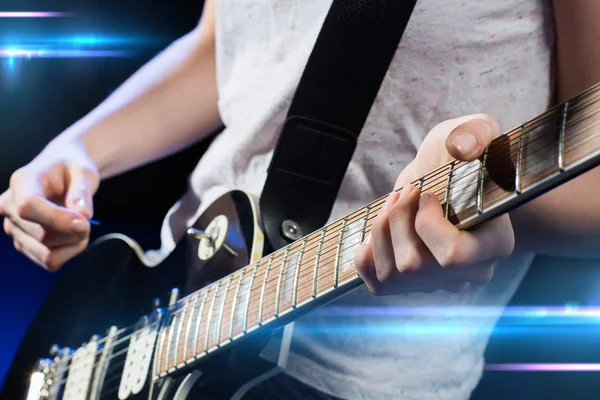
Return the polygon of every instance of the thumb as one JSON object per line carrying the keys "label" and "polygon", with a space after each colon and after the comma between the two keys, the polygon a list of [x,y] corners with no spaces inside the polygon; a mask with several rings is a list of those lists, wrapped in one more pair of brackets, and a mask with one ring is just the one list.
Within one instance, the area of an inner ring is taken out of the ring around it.
{"label": "thumb", "polygon": [[466,121],[454,128],[447,138],[446,143],[446,148],[449,154],[458,160],[465,161],[471,161],[481,156],[485,150],[495,138],[501,135],[500,129],[498,123],[489,116],[482,114],[478,114],[473,116],[473,118]]}
{"label": "thumb", "polygon": [[97,187],[97,182],[90,176],[91,174],[81,168],[75,167],[70,167],[68,171],[69,175],[69,186],[65,198],[65,207],[82,214],[89,220],[93,217],[93,195]]}

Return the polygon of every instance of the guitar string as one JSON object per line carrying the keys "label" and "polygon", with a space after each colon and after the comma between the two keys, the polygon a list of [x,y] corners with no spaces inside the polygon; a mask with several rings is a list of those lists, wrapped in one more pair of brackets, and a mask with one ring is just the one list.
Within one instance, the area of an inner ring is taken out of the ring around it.
{"label": "guitar string", "polygon": [[[308,239],[307,243],[307,247],[305,248],[305,252],[309,252],[317,247],[318,245],[317,241]],[[333,232],[328,232],[329,235],[326,235],[323,241],[326,241],[326,239],[331,239],[332,236],[339,236],[339,231],[333,230]],[[518,152],[520,150],[516,149],[516,150],[501,154],[496,156],[495,158],[502,158],[507,156]],[[283,260],[279,253],[274,258],[272,263],[277,264]],[[473,171],[465,176],[461,177],[463,181],[467,179],[468,175],[479,174],[479,171]],[[474,186],[479,183],[472,183],[468,185],[463,187],[462,190],[464,191]],[[440,194],[445,194],[446,190],[445,188],[433,193],[439,197]],[[458,187],[457,182],[460,180],[456,180],[451,186],[445,185],[447,187],[451,188]],[[528,155],[532,155],[537,152],[544,150],[544,148],[540,148],[537,150],[528,154]],[[273,282],[279,278],[275,276],[273,279],[267,282],[268,284]],[[495,159],[491,159],[485,164],[487,165],[491,164]],[[520,136],[512,139],[513,141],[520,140]],[[453,190],[453,195],[457,194],[457,190]],[[527,145],[531,145],[534,141],[530,141]],[[423,192],[427,191],[427,187],[424,187]],[[441,179],[447,180],[447,175]],[[419,180],[413,182],[413,184],[417,184]],[[335,243],[330,246],[337,246],[337,243]],[[328,226],[334,225],[336,223],[333,223]],[[387,195],[382,199],[379,200],[384,200]],[[468,199],[467,201],[472,201],[472,199]],[[254,266],[252,263],[249,267]],[[430,186],[435,186],[435,183],[432,185]],[[347,221],[351,223],[354,221]],[[314,245],[313,248],[309,246]],[[534,140],[540,140],[540,138]],[[298,241],[302,243],[302,240]],[[376,204],[378,201],[375,201]],[[282,253],[283,251],[278,252]],[[262,259],[262,261],[266,259]]]}
{"label": "guitar string", "polygon": [[[320,252],[321,257],[324,254],[328,253],[331,249],[335,247],[337,251],[338,243],[336,242]],[[234,279],[236,284],[240,282],[238,276],[247,275],[241,272],[237,272],[232,275],[232,279]],[[273,274],[274,276],[269,280],[267,280],[267,284],[271,284],[278,280],[279,280],[279,275]],[[273,264],[278,265],[280,261],[283,262],[283,257],[274,257]],[[361,220],[363,215],[359,215],[354,217],[355,218],[350,218],[349,223],[355,223],[354,219]],[[309,263],[315,259],[308,258],[301,261],[301,264]],[[286,280],[282,281],[282,283],[295,278],[295,276],[287,276]],[[492,188],[491,190],[487,190],[484,194],[491,193],[498,188]],[[328,261],[331,261],[331,259],[325,259],[320,261],[324,264]],[[445,189],[437,193],[439,198],[439,194],[445,193]],[[475,183],[465,187],[469,188],[475,186]],[[334,232],[334,236],[339,236],[339,229],[338,232]],[[346,240],[352,235],[344,236],[344,240]],[[539,148],[536,152],[544,150],[544,148]],[[269,292],[264,293],[266,294],[272,294],[273,289]],[[290,254],[295,254],[295,252],[300,249],[296,249]],[[469,201],[473,201],[473,199],[469,199],[462,203],[464,203]],[[376,218],[376,215],[371,214],[372,218]],[[529,155],[533,155],[535,152],[530,152]],[[288,260],[285,262],[289,261],[290,256],[288,253]],[[225,306],[230,305],[228,301]],[[379,211],[374,209],[371,211]],[[332,255],[333,258],[336,255]],[[305,254],[307,251],[305,249]],[[300,276],[307,275],[304,274]],[[456,194],[456,191],[453,192]],[[316,260],[316,254],[315,257]],[[300,269],[303,270],[303,268]]]}
{"label": "guitar string", "polygon": [[[554,113],[550,112],[542,115],[542,118],[538,118],[536,124],[527,124],[528,133],[536,129],[536,128],[545,124],[548,119],[555,117]],[[570,111],[572,112],[587,105],[587,103],[583,102],[574,106]],[[517,128],[512,132],[519,135],[519,137],[514,138],[510,140],[519,140],[521,133],[521,128]],[[266,283],[273,283],[273,282],[278,279],[277,277]],[[278,259],[274,259],[275,263],[283,260]],[[337,232],[333,232],[330,236],[337,235]],[[424,184],[424,192],[428,189]],[[305,249],[305,252],[311,250],[311,248],[307,248],[309,249]],[[431,186],[436,185],[435,181]],[[420,179],[414,182],[412,183],[417,183]],[[488,161],[493,162],[492,158]],[[446,177],[442,177],[442,179],[446,179]],[[457,168],[454,170],[456,174],[456,172]],[[479,172],[472,172],[471,174]],[[444,170],[443,173],[447,173]],[[442,191],[446,191],[443,188]],[[596,92],[598,89],[596,87]],[[468,163],[464,165],[466,166],[468,164]],[[456,181],[455,184],[457,187]],[[292,279],[291,277],[288,279]],[[462,178],[465,179],[467,178]],[[314,240],[313,243],[314,245]]]}
{"label": "guitar string", "polygon": [[[133,327],[128,327],[118,331],[121,332],[122,332],[128,329],[132,328]],[[97,342],[100,343],[101,343],[106,339],[102,339]],[[329,246],[332,247],[337,247],[337,242],[335,245]],[[278,278],[276,278],[269,282],[272,282],[276,280],[278,280]],[[337,236],[337,233],[333,232],[335,233],[333,234]],[[229,305],[226,302],[225,306]],[[126,339],[121,339],[121,341],[125,340]],[[536,128],[530,128],[532,130]],[[240,277],[241,280],[243,275],[241,276]],[[292,277],[288,278],[290,279],[294,278]],[[273,302],[276,302],[276,300],[273,300]],[[307,285],[306,288],[310,285]],[[568,111],[572,111],[574,110],[570,110]],[[307,275],[311,275],[313,274],[309,274]],[[265,296],[266,298],[266,294],[265,292]],[[383,197],[387,197],[387,194],[386,196]],[[331,274],[332,273],[328,274],[331,275]],[[228,297],[230,296],[225,296]],[[100,350],[99,353],[101,352]],[[416,182],[418,182],[417,180]],[[360,233],[359,231],[358,233]],[[347,239],[346,237],[345,239]],[[329,250],[328,248],[327,250]],[[345,248],[344,250],[346,250]],[[278,259],[277,261],[279,261]],[[231,308],[230,306],[229,308]],[[283,262],[283,259],[282,260]],[[264,308],[264,305],[263,306]]]}
{"label": "guitar string", "polygon": [[[234,300],[235,299],[231,299],[231,301],[226,301],[223,307],[224,307],[228,308],[226,313],[224,312],[222,318],[221,316],[221,320],[225,317],[231,317],[231,306]],[[239,283],[239,280],[243,278],[244,274],[245,276],[247,274],[239,272],[232,274],[232,275],[231,279]],[[182,322],[186,325],[190,325],[190,321],[191,319],[195,320],[191,323],[195,322],[196,318],[191,317],[186,319]],[[272,305],[278,300],[274,299],[269,303],[263,303],[263,307],[268,307]],[[230,285],[226,298],[228,299],[232,296],[229,296],[229,292],[234,285]],[[193,312],[197,310],[195,306],[191,311],[193,311],[189,314],[192,315],[198,315]],[[324,277],[328,277],[335,272],[333,272],[329,271],[329,273],[324,275]],[[268,282],[272,283],[277,280],[278,280],[278,277],[268,281]],[[266,292],[264,297],[267,298],[269,293],[273,294],[272,293],[272,289],[270,292]],[[307,285],[303,287],[298,287],[299,290],[310,287]],[[178,311],[184,311],[183,308],[182,310],[178,310],[174,312],[174,315],[178,313]],[[222,303],[214,303],[218,306],[219,306],[220,308]],[[294,277],[289,276],[288,280],[290,280],[294,278]],[[329,252],[330,248],[326,249],[326,253]],[[323,262],[325,263],[331,259],[327,259]],[[306,261],[302,260],[301,260],[302,265]],[[187,302],[189,303],[192,299],[188,299]],[[250,308],[251,311],[257,311],[254,309]],[[213,296],[217,294],[215,290],[215,292]],[[221,296],[225,296],[224,292]],[[337,245],[333,246],[330,247],[337,247]],[[190,311],[186,308],[185,311]],[[197,293],[198,296],[201,293]],[[183,307],[187,307],[189,307],[187,305]],[[283,261],[283,258],[280,260]],[[237,276],[232,276],[235,275]],[[239,295],[238,298],[239,300]],[[201,327],[202,329],[202,324]]]}
{"label": "guitar string", "polygon": [[[527,129],[528,129],[527,133],[531,132],[532,131],[543,124],[547,119],[552,118],[555,116],[553,112],[549,112],[545,114],[544,114],[536,120],[537,125],[531,124],[532,123],[527,123]],[[444,170],[440,172],[440,173],[444,175],[441,179],[446,179],[446,175],[448,171],[443,168]],[[521,128],[516,128],[513,133],[518,134],[520,134],[521,130]],[[580,104],[576,106],[580,108],[584,106],[586,105],[584,104]],[[331,236],[338,235],[336,234],[338,233],[334,231],[334,232],[329,235]],[[413,182],[413,183],[417,184],[420,179],[418,180]],[[575,111],[575,107],[574,106],[571,110],[571,111]],[[279,259],[274,260],[276,263],[280,261]],[[316,244],[313,240],[313,242],[309,244],[315,244],[316,248]],[[310,251],[311,249],[309,248],[304,251]],[[455,168],[455,173],[456,171],[459,168]],[[430,178],[429,177],[427,181],[428,183]],[[437,184],[434,181],[433,185]],[[597,91],[598,89],[599,88],[594,89]],[[515,138],[516,141],[519,138]],[[426,187],[424,191],[426,191]],[[587,94],[590,95],[590,93]],[[324,238],[327,239],[327,237]],[[267,282],[270,283],[272,282]]]}
{"label": "guitar string", "polygon": [[[127,354],[129,347],[127,347],[115,353],[110,356],[105,360],[96,360],[97,357],[103,353],[104,349],[100,349],[95,352],[94,356],[95,360],[91,368],[95,368],[106,362],[110,367],[113,363],[109,362],[113,360]],[[59,385],[64,384],[68,380],[68,376],[55,384]],[[69,372],[72,367],[72,363],[71,365],[66,366],[62,372]],[[122,344],[125,340],[134,335],[130,335],[127,337],[121,338],[120,341]],[[68,359],[63,361],[69,361]],[[125,361],[123,359],[123,364]]]}
{"label": "guitar string", "polygon": [[[137,322],[136,324],[130,325],[121,329],[116,331],[114,335],[116,337],[123,333],[136,328]],[[137,333],[140,329],[139,329],[128,335],[127,335],[120,339],[115,341],[112,346],[113,347],[128,339]],[[66,362],[71,360],[75,355],[76,350],[59,359],[62,362]],[[99,345],[103,344],[109,338],[106,336],[95,342]],[[96,350],[97,354],[101,354],[104,350],[104,347]],[[78,349],[86,348],[85,347],[88,343],[81,345]]]}
{"label": "guitar string", "polygon": [[[112,378],[107,378],[106,381],[114,380],[122,374],[120,371],[116,371],[115,370],[116,374],[112,374]],[[129,349],[125,349],[112,357],[108,360],[111,360],[115,358],[119,355],[123,353]],[[221,343],[221,339],[220,337],[216,339],[216,344],[220,344]],[[186,306],[192,302],[192,298],[189,298],[186,303]],[[226,300],[228,297],[228,291],[222,295],[226,297],[225,298]],[[238,275],[240,275],[239,280],[243,279],[244,275],[243,273]],[[195,306],[193,306],[191,312],[192,310],[191,315],[193,315],[195,310]],[[356,243],[349,247],[351,248],[359,245],[359,243]],[[111,394],[116,390],[111,391],[101,397],[103,397],[106,395]],[[569,152],[574,150],[577,146],[573,147],[568,150]],[[222,314],[224,315],[220,318],[220,321],[222,321],[224,318],[226,314]],[[191,318],[189,318],[187,324],[188,324],[192,323]],[[178,348],[174,350],[178,352],[176,353],[179,354],[180,349]],[[197,301],[193,301],[193,304],[197,304]],[[172,346],[172,343],[169,343],[168,346]],[[287,312],[287,308],[282,311]],[[209,326],[205,326],[205,328],[210,328]],[[213,326],[217,322],[213,322]],[[187,345],[187,342],[182,345]],[[354,260],[351,260],[347,262],[351,262]],[[221,328],[223,326],[221,322]],[[232,275],[232,280],[234,279]],[[229,309],[231,307],[228,307],[228,311]],[[331,275],[331,272],[328,274]],[[202,325],[199,327],[202,328]],[[248,299],[245,301],[249,301]],[[186,324],[185,322],[184,320],[184,324]],[[219,290],[220,288],[216,289]],[[359,232],[358,232],[356,233],[361,233]],[[302,260],[299,261],[302,262]],[[231,287],[227,288],[230,289],[230,288]],[[250,295],[246,296],[249,297],[249,296]],[[115,389],[118,390],[118,389],[119,388]]]}
{"label": "guitar string", "polygon": [[[522,135],[527,138],[538,128],[547,126],[548,122],[559,122],[559,120],[551,121],[555,117],[560,117],[560,115],[550,115],[546,119],[538,121],[536,125],[525,124],[520,127],[514,129],[506,134],[501,136],[510,138],[508,142],[503,144],[505,146],[511,146],[516,144],[520,140]],[[455,167],[452,173],[457,174],[461,168],[467,168],[473,165],[474,160],[470,162],[453,160],[448,163],[438,175],[435,180],[420,178],[410,183],[417,185],[422,179],[424,181],[423,190],[426,191],[431,187],[444,183],[443,181],[447,179],[447,175],[449,171],[450,164],[454,163]],[[486,164],[493,164],[496,160],[506,157],[507,153],[501,153],[497,152],[492,153],[488,152],[488,156],[493,158],[486,159]],[[591,104],[580,104],[568,109],[568,114],[576,112],[582,108],[586,109]],[[591,117],[583,115],[581,120],[566,120],[567,125],[575,125],[585,119]],[[530,144],[543,138],[538,137],[532,141],[527,142]],[[595,114],[600,111],[597,107],[591,111]],[[590,103],[597,103],[597,99],[593,99]],[[580,118],[579,114],[572,118]],[[521,131],[524,126],[525,128],[524,132]],[[518,152],[517,148],[514,152]]]}
{"label": "guitar string", "polygon": [[[525,134],[528,134],[543,125],[549,120],[557,116],[557,114],[562,112],[563,103],[562,103],[553,107],[546,112],[535,118],[523,124],[508,131],[504,136],[520,135],[523,127],[525,127]],[[577,111],[590,105],[590,103],[594,104],[598,102],[598,96],[592,97],[590,96],[598,95],[600,91],[600,83],[587,91],[567,101],[570,106],[568,110],[570,112]],[[418,181],[422,179],[428,181],[434,176],[445,175],[449,166],[454,160],[452,160],[428,173],[417,180]]]}
{"label": "guitar string", "polygon": [[[207,325],[206,320],[203,324],[201,320],[200,329],[201,327],[200,331],[202,331],[204,336],[206,329],[207,328],[208,328],[212,327],[216,329],[215,324],[217,324],[216,319],[212,321],[211,322],[211,326],[209,327]],[[224,312],[222,318],[221,316],[220,321],[224,320],[225,319],[226,322],[231,316],[231,307],[227,307],[227,312]],[[191,322],[189,318],[183,321],[184,325],[186,325],[186,326],[191,323],[194,324],[196,321]],[[215,345],[217,344],[221,344],[223,340],[222,341],[222,336],[215,339]],[[326,275],[331,276],[331,275],[336,272],[329,271]],[[286,312],[290,310],[290,309],[291,308],[287,307],[282,311]],[[195,314],[194,312],[196,311],[195,307],[194,307],[191,314]],[[275,300],[277,299],[273,299],[270,304],[272,304],[277,301]],[[217,305],[215,306],[221,307],[221,304],[214,303]],[[180,347],[177,349],[178,353],[181,349],[181,347]],[[172,347],[172,343],[169,343],[168,346]],[[354,245],[351,247],[358,246],[358,243]],[[223,328],[223,324],[221,323],[221,328]],[[183,346],[187,345],[187,343],[184,343]],[[306,286],[305,287],[311,286],[310,285],[310,284]],[[265,306],[265,302],[264,304],[263,302],[263,307]],[[225,304],[228,305],[229,301]],[[266,319],[273,318],[271,317],[270,317]],[[215,346],[210,346],[211,348]],[[241,275],[240,273],[240,277],[241,279]],[[232,285],[230,285],[230,289]],[[225,318],[226,316],[229,318]],[[225,294],[222,295],[225,296]],[[226,297],[229,298],[229,296]],[[569,150],[570,151],[573,149]],[[190,301],[189,299],[188,302]],[[196,319],[195,317],[194,320]]]}
{"label": "guitar string", "polygon": [[[115,358],[125,352],[128,349],[126,349],[122,351],[109,358],[109,360],[111,360]],[[221,342],[220,338],[216,341],[219,343]],[[358,245],[358,244],[358,243],[352,246],[353,247]],[[122,339],[118,340],[121,342],[124,340]],[[124,329],[120,331],[123,331],[127,329]],[[112,377],[111,379],[113,379]]]}
{"label": "guitar string", "polygon": [[[230,306],[232,305],[233,301],[237,301],[239,299],[239,295],[237,298],[235,297],[230,301],[226,301],[224,305],[222,306],[223,303],[219,302],[220,303],[215,303],[216,306],[221,307],[226,307],[226,310],[220,318],[221,322],[224,318],[225,320],[230,319],[232,311]],[[276,297],[268,302],[263,302],[263,308],[267,308],[277,302],[277,298]],[[237,273],[235,277],[233,275],[231,279],[239,283],[239,280],[246,274],[242,273]],[[182,322],[187,326],[191,323],[195,323],[197,318],[193,318],[194,322],[191,322],[192,317],[187,319]],[[310,287],[310,283],[306,284],[308,285],[298,287],[297,291]],[[325,277],[329,277],[336,272],[329,270],[330,271],[323,276]],[[229,289],[227,293],[226,299],[230,298],[229,294],[233,285],[229,284]],[[279,279],[277,275],[277,278],[273,278],[270,282],[274,282],[274,281]],[[218,322],[211,321],[211,326],[213,326]],[[193,311],[196,311],[194,306],[192,310],[191,315],[195,314]],[[262,298],[268,298],[269,292]],[[216,342],[221,342],[221,338],[217,338]],[[208,328],[206,326],[201,324],[201,328]],[[225,298],[225,293],[219,294]],[[255,308],[250,308],[250,310],[255,311]],[[290,276],[289,279],[294,279],[294,277]],[[327,261],[332,261],[328,258],[324,263]],[[322,280],[321,276],[318,280]],[[572,149],[567,150],[572,152]],[[283,302],[284,306],[287,303]],[[273,290],[270,291],[272,295]],[[300,262],[303,264],[303,260]],[[245,304],[246,299],[243,304]],[[223,327],[223,324],[220,325]],[[199,330],[204,331],[203,329]],[[188,302],[190,301],[188,298]],[[171,344],[168,345],[171,346]],[[335,246],[330,246],[333,247]],[[309,274],[310,276],[310,271]],[[216,290],[215,293],[216,295]],[[214,298],[214,293],[213,296]],[[260,308],[260,303],[259,306]]]}
{"label": "guitar string", "polygon": [[[231,307],[230,307],[235,299],[232,298],[231,301],[227,300],[224,307],[228,310],[225,312],[224,311],[222,319],[226,317],[231,317]],[[326,259],[321,262],[324,264],[333,261],[334,257],[337,257],[337,250],[338,244],[331,246],[326,250],[325,254],[329,252],[332,248],[336,247],[336,254],[331,257]],[[245,274],[240,272],[232,274],[232,279],[237,284],[239,283],[239,279],[243,279],[242,278]],[[279,271],[275,270],[273,275],[277,276],[267,282],[272,283],[279,280],[279,275],[281,271],[279,268]],[[277,298],[273,298],[270,302],[263,303],[263,308],[272,306],[277,302]],[[308,289],[314,283],[308,282],[304,286],[300,286],[295,290],[298,292],[303,290],[301,289]],[[335,274],[335,271],[331,271],[331,269],[329,269],[326,274],[323,275],[323,277],[331,277],[331,275]],[[308,275],[310,276],[315,271],[309,268],[307,273],[304,274],[304,276]],[[265,292],[264,298],[269,298],[268,294],[272,294],[275,289],[274,289],[269,292]],[[230,298],[229,294],[231,290],[234,285],[229,285],[229,289],[227,295],[228,300]],[[300,262],[303,266],[305,263],[309,263],[310,259],[308,261],[302,260]],[[252,306],[249,310],[248,314],[250,314],[250,311],[256,311],[256,307],[252,308]],[[288,276],[287,280],[295,279],[295,276]],[[344,238],[345,241],[348,238],[353,235],[349,235]],[[220,307],[221,303],[215,304]],[[353,234],[359,234],[363,232],[358,232]],[[498,188],[494,188],[493,190],[498,190]],[[321,280],[320,275],[318,280]],[[237,299],[239,302],[239,295]],[[374,219],[377,216],[373,216]],[[301,266],[301,272],[303,269]],[[234,277],[233,275],[239,275]],[[291,275],[290,273],[286,275]],[[178,310],[174,312],[177,313]],[[186,321],[190,320],[188,318]],[[349,248],[343,249],[345,250]],[[283,259],[280,260],[283,261]],[[245,300],[244,303],[245,306]],[[257,306],[260,307],[260,305]]]}
{"label": "guitar string", "polygon": [[[115,353],[110,356],[104,361],[95,359],[107,349],[104,347],[96,350],[94,355],[95,361],[92,367],[94,368],[98,366],[104,362],[108,362],[123,355],[129,350],[129,345],[126,348]],[[118,345],[124,342],[132,337],[143,329],[143,328],[116,340],[110,348],[112,350]],[[74,353],[59,359],[57,362],[66,363],[73,360]],[[67,372],[71,370],[72,364],[64,365],[62,372]],[[152,327],[152,325],[157,325],[158,321],[147,324],[147,327]],[[68,377],[57,383],[58,384],[65,383]],[[133,326],[127,327],[127,329],[134,327],[136,325],[131,325]],[[126,329],[120,330],[125,331]],[[79,348],[84,348],[83,346]]]}

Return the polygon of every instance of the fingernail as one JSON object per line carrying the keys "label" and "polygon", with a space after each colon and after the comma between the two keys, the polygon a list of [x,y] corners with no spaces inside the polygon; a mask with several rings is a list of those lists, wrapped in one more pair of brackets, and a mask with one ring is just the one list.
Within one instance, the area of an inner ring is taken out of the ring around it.
{"label": "fingernail", "polygon": [[419,209],[421,209],[425,206],[427,202],[430,198],[431,196],[431,194],[426,192],[422,194],[419,203]]}
{"label": "fingernail", "polygon": [[86,200],[82,198],[77,198],[79,199],[74,199],[72,203],[73,203],[74,206],[79,206],[77,207],[85,208],[87,204]]}
{"label": "fingernail", "polygon": [[393,192],[389,194],[387,199],[386,200],[382,209],[383,210],[391,206],[398,200],[399,196],[397,192]]}
{"label": "fingernail", "polygon": [[71,223],[73,231],[80,233],[86,232],[88,223],[78,218],[71,221],[73,222]]}
{"label": "fingernail", "polygon": [[470,154],[476,149],[477,145],[477,141],[474,135],[469,132],[459,132],[454,134],[451,140],[452,145],[460,152],[464,154]]}

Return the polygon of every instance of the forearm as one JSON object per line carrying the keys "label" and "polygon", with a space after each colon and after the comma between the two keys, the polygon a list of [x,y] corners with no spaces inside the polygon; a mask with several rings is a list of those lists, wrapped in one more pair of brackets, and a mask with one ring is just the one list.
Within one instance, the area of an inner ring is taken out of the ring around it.
{"label": "forearm", "polygon": [[213,132],[220,122],[217,106],[217,95],[214,50],[214,38],[210,38],[211,32],[201,32],[197,29],[174,43],[135,74],[98,107],[59,136],[48,147],[54,147],[65,141],[81,141],[97,166],[103,179],[159,158],[166,156],[183,148]]}
{"label": "forearm", "polygon": [[[539,198],[511,214],[517,240],[516,247],[545,254],[576,257],[600,257],[600,204],[595,194],[600,186],[600,170],[596,168]],[[600,13],[600,3],[596,1],[582,0],[554,0],[554,7],[556,23],[557,67],[557,102],[561,102],[570,98],[600,81],[600,27],[597,23]]]}

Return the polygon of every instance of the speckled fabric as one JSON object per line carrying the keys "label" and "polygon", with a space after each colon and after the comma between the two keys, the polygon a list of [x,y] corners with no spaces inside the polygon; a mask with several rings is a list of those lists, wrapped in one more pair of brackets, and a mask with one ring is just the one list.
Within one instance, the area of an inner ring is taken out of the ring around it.
{"label": "speckled fabric", "polygon": [[[545,111],[551,102],[552,85],[553,17],[550,0],[420,0],[372,109],[334,207],[332,219],[336,219],[390,191],[398,174],[413,158],[427,131],[445,119],[481,112],[494,116],[505,131]],[[534,255],[518,253],[497,264],[495,277],[488,285],[457,294],[441,292],[375,298],[362,288],[296,322],[287,374],[326,393],[346,399],[467,399],[479,380],[484,363],[483,354],[489,334],[501,310],[517,288]],[[190,178],[190,191],[168,212],[162,232],[163,248],[157,254],[167,254],[191,222],[221,194],[238,186],[260,196],[278,132],[331,0],[217,0],[217,63],[220,113],[227,128],[213,143]],[[458,312],[451,316],[441,313],[421,317],[419,313],[393,312],[407,308],[447,306],[497,306],[497,312],[480,318],[469,318]],[[355,310],[339,316],[333,310]]]}

